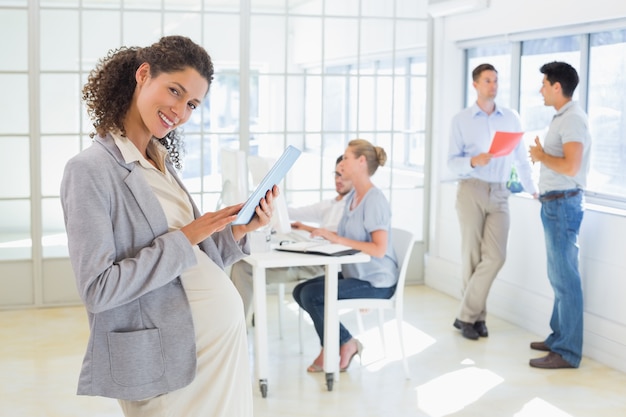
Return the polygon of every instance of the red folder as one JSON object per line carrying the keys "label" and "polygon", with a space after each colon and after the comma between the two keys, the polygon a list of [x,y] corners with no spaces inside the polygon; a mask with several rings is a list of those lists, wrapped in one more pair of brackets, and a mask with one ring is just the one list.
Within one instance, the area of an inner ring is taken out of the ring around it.
{"label": "red folder", "polygon": [[497,131],[494,135],[491,146],[488,152],[495,157],[505,156],[509,154],[513,151],[520,141],[523,136],[524,132],[507,132]]}

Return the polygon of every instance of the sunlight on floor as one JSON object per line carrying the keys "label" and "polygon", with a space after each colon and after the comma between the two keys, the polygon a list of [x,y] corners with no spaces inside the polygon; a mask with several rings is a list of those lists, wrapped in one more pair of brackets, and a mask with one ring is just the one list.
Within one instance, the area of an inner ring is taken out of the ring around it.
{"label": "sunlight on floor", "polygon": [[[376,313],[363,316],[365,331],[359,333],[355,312],[341,314],[341,320],[365,345],[363,367],[357,357],[347,373],[342,373],[332,392],[327,391],[324,375],[306,373],[306,367],[318,352],[317,333],[308,323],[303,326],[303,352],[299,351],[298,310],[294,303],[285,301],[283,339],[279,338],[277,295],[268,294],[269,395],[263,399],[254,370],[254,327],[250,328],[250,380],[253,386],[254,417],[331,417],[342,416],[375,417],[573,417],[626,416],[626,375],[587,358],[578,370],[545,372],[528,368],[528,342],[538,336],[493,316],[489,321],[494,332],[488,339],[475,342],[464,339],[451,325],[448,313],[458,308],[458,300],[425,287],[407,287],[412,306],[405,309],[403,329],[411,380],[405,379],[397,337],[397,329],[393,314],[388,313],[384,325],[386,353],[379,333]],[[117,401],[107,398],[76,395],[76,386],[87,342],[88,326],[84,308],[80,306],[0,311],[0,394],[0,415],[14,417],[123,417]]]}
{"label": "sunlight on floor", "polygon": [[[398,334],[397,321],[394,319],[384,323],[383,330],[385,335],[385,339],[381,340],[379,330],[377,326],[370,329],[358,335],[358,339],[365,345],[363,362],[369,371],[376,372],[390,363],[402,360],[402,354]],[[405,346],[405,353],[407,358],[416,355],[435,343],[435,339],[408,323],[403,322],[403,331]]]}
{"label": "sunlight on floor", "polygon": [[420,386],[416,387],[418,405],[419,409],[423,411],[432,417],[442,417],[459,411],[471,404],[477,401],[486,393],[504,381],[504,379],[489,370],[472,367],[462,369],[448,373],[434,379],[427,383]]}
{"label": "sunlight on floor", "polygon": [[516,417],[534,417],[539,416],[562,417],[573,417],[572,415],[567,413],[545,401],[539,398],[535,398],[526,404],[525,404],[521,411],[513,416]]}

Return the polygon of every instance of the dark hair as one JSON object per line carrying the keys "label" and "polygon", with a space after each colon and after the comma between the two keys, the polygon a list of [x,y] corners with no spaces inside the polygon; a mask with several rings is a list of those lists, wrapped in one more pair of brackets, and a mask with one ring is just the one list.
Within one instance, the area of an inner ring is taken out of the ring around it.
{"label": "dark hair", "polygon": [[386,152],[382,147],[373,145],[368,141],[364,139],[354,139],[348,142],[348,146],[357,158],[361,156],[365,156],[367,162],[369,175],[372,176],[376,171],[379,166],[383,166],[386,162],[387,158]]}
{"label": "dark hair", "polygon": [[576,70],[568,63],[554,61],[543,65],[540,69],[540,72],[544,74],[551,85],[555,85],[556,81],[560,83],[563,96],[567,98],[571,98],[579,82],[579,78]]}
{"label": "dark hair", "polygon": [[487,71],[493,71],[497,73],[497,71],[493,65],[486,63],[485,63],[478,65],[472,72],[472,78],[474,82],[478,81],[482,72]]}
{"label": "dark hair", "polygon": [[[123,124],[124,119],[130,108],[136,86],[135,73],[141,64],[149,63],[151,77],[155,77],[162,73],[170,73],[180,71],[190,67],[194,69],[211,84],[214,71],[211,59],[206,50],[187,37],[179,36],[167,36],[148,47],[123,47],[109,51],[106,57],[102,58],[91,72],[82,92],[88,113],[92,120],[97,134],[103,136],[112,131],[126,134]],[[167,149],[173,164],[178,170],[182,167],[180,159],[182,150],[182,139],[177,128],[170,132],[163,138],[158,138]],[[91,138],[96,134],[90,133]]]}

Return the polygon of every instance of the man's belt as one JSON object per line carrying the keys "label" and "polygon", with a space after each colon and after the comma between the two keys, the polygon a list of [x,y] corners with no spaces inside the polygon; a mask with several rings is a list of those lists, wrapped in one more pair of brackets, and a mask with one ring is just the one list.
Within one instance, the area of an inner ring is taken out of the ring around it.
{"label": "man's belt", "polygon": [[577,189],[575,190],[559,192],[550,192],[539,196],[539,200],[542,202],[545,202],[564,198],[568,198],[573,197],[579,194],[582,190],[581,189]]}

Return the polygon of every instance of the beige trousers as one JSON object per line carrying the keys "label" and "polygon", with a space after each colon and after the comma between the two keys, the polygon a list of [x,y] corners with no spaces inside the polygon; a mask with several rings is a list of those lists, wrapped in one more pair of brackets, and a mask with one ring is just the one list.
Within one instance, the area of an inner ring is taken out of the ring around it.
{"label": "beige trousers", "polygon": [[458,315],[458,319],[465,322],[472,323],[486,320],[486,304],[489,291],[494,280],[505,261],[508,233],[510,222],[508,202],[510,192],[504,183],[490,183],[475,179],[469,179],[458,182],[456,208],[460,225],[461,243],[462,300]]}

